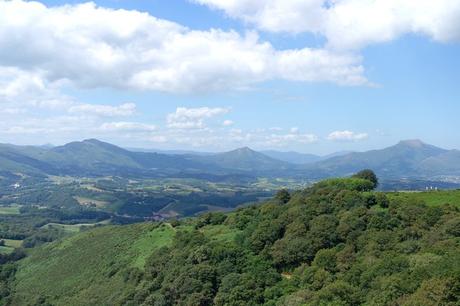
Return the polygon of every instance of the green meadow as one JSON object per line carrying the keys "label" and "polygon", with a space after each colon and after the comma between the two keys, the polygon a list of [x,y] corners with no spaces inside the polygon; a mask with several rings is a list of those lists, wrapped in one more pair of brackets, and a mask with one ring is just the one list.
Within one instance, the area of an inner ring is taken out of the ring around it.
{"label": "green meadow", "polygon": [[387,196],[392,199],[398,199],[406,201],[406,200],[410,200],[418,202],[423,202],[430,206],[439,206],[449,204],[454,205],[460,208],[460,190],[445,190],[443,191],[438,191],[416,192],[391,192],[387,193]]}
{"label": "green meadow", "polygon": [[10,206],[0,206],[0,215],[19,215],[20,213],[20,206],[18,205],[12,205]]}

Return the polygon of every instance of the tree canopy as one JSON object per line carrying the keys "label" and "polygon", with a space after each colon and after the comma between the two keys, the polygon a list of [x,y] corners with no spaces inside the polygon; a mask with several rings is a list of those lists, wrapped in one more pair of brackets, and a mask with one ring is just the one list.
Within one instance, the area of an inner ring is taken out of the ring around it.
{"label": "tree canopy", "polygon": [[368,169],[365,169],[360,171],[351,177],[364,179],[372,182],[373,184],[374,189],[378,187],[379,181],[377,175],[372,170]]}

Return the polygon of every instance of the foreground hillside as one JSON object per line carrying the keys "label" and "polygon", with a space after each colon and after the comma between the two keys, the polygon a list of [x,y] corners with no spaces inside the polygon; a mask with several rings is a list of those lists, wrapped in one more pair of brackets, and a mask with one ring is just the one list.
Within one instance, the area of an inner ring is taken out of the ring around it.
{"label": "foreground hillside", "polygon": [[460,212],[457,205],[427,205],[415,197],[387,195],[370,191],[372,182],[356,178],[327,180],[296,194],[280,192],[277,197],[263,205],[245,208],[227,215],[216,213],[180,222],[97,228],[37,249],[20,262],[12,286],[11,305],[408,305],[460,305]]}
{"label": "foreground hillside", "polygon": [[13,304],[20,305],[32,304],[51,299],[53,304],[66,305],[110,305],[122,299],[125,291],[134,290],[135,286],[126,281],[125,273],[143,266],[146,260],[155,249],[169,244],[172,240],[173,230],[169,227],[152,224],[138,224],[124,227],[108,226],[85,232],[62,241],[37,249],[32,255],[21,262],[16,276],[18,283],[16,290],[20,293],[16,297]]}

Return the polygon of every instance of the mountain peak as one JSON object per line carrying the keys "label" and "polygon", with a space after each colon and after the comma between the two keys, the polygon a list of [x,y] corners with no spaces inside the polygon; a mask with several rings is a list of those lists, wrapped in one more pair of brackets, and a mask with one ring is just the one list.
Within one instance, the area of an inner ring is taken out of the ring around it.
{"label": "mountain peak", "polygon": [[256,152],[254,151],[248,147],[246,146],[244,147],[238,148],[234,151],[237,152]]}
{"label": "mountain peak", "polygon": [[422,147],[427,145],[422,141],[419,139],[408,139],[410,140],[406,140],[400,141],[400,143],[398,144],[408,146],[416,148]]}
{"label": "mountain peak", "polygon": [[101,144],[105,143],[97,139],[93,138],[90,139],[85,139],[81,142],[86,143],[97,144]]}
{"label": "mountain peak", "polygon": [[249,156],[250,155],[261,155],[261,153],[257,152],[246,146],[246,147],[237,148],[237,149],[224,153],[225,154],[230,154],[235,155],[235,154],[240,156],[243,155]]}

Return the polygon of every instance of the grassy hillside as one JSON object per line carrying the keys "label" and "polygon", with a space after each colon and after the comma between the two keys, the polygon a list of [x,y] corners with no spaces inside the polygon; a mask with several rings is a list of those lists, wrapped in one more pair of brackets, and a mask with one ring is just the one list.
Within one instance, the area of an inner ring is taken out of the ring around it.
{"label": "grassy hillside", "polygon": [[94,229],[38,249],[19,264],[19,271],[16,275],[17,293],[12,305],[24,305],[33,304],[44,298],[53,304],[62,305],[114,305],[128,292],[135,287],[126,281],[127,274],[132,267],[142,268],[146,258],[157,248],[170,244],[175,231],[169,226],[159,226],[155,224],[139,224],[130,226],[108,226]]}
{"label": "grassy hillside", "polygon": [[[351,305],[452,306],[460,304],[460,212],[456,193],[439,193],[388,194],[369,191],[369,182],[361,179],[335,179],[319,183],[303,191],[278,196],[262,205],[243,208],[229,214],[210,213],[197,218],[169,223],[102,227],[79,233],[72,237],[36,249],[26,258],[20,261],[13,285],[13,305],[209,305],[228,306],[252,305],[281,306]],[[438,205],[447,199],[458,205]],[[423,197],[429,202],[426,206],[418,197]]]}
{"label": "grassy hillside", "polygon": [[445,191],[440,191],[418,192],[400,192],[390,193],[386,194],[392,199],[406,201],[410,200],[416,202],[421,202],[425,203],[430,206],[437,206],[449,204],[454,205],[460,208],[460,190],[449,190]]}
{"label": "grassy hillside", "polygon": [[[19,271],[16,275],[17,293],[12,303],[14,305],[29,305],[45,300],[53,305],[117,305],[131,292],[135,289],[136,282],[130,282],[129,279],[139,277],[144,269],[146,260],[155,249],[170,245],[173,241],[173,237],[177,231],[186,232],[193,228],[187,225],[182,225],[175,228],[170,223],[158,224],[147,223],[128,226],[108,226],[95,229],[37,249],[19,264]],[[232,240],[238,232],[223,225],[202,227],[201,232],[212,240],[224,242]]]}

